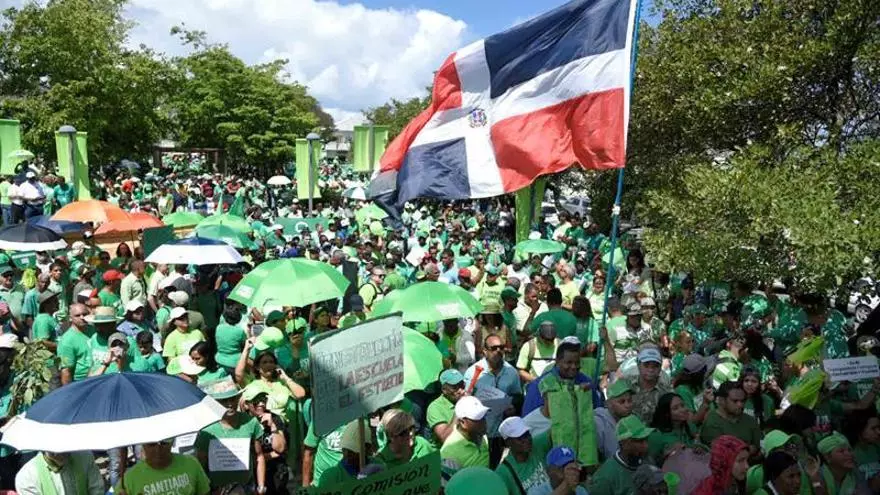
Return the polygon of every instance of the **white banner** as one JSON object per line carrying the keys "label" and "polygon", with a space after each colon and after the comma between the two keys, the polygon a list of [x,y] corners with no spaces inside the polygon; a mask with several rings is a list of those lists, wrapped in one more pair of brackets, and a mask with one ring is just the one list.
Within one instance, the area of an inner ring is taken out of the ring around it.
{"label": "white banner", "polygon": [[877,358],[873,356],[833,359],[824,359],[823,364],[824,370],[829,375],[831,382],[851,381],[851,382],[880,377],[880,365]]}
{"label": "white banner", "polygon": [[384,406],[402,400],[404,375],[402,319],[398,313],[386,317],[369,320],[355,326],[316,337],[309,344],[313,399],[312,403],[315,433],[321,435],[331,432],[339,426],[369,414]]}

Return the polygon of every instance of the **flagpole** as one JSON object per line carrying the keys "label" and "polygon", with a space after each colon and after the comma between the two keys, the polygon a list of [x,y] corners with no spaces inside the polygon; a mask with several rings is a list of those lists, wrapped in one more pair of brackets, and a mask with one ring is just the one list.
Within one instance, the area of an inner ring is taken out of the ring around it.
{"label": "flagpole", "polygon": [[[608,313],[608,302],[615,278],[614,257],[617,246],[621,199],[624,181],[624,168],[619,168],[614,204],[612,211],[611,246],[608,273],[606,277],[606,282],[602,318],[599,329],[605,327]],[[634,20],[632,46],[630,84],[630,103],[636,74],[636,64],[638,49],[640,14],[642,0],[636,0]],[[603,345],[600,335],[597,350],[595,371],[593,375],[593,382],[597,383],[603,359],[602,353]]]}

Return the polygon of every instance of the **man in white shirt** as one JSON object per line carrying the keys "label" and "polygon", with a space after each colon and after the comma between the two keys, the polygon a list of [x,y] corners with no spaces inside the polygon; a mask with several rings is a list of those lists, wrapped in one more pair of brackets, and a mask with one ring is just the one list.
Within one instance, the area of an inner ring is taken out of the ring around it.
{"label": "man in white shirt", "polygon": [[11,220],[11,224],[16,224],[22,222],[24,219],[24,200],[22,196],[20,179],[13,179],[13,183],[8,190],[8,195],[11,202],[11,211],[10,216]]}
{"label": "man in white shirt", "polygon": [[36,174],[31,170],[26,173],[26,181],[19,186],[19,192],[24,201],[25,207],[25,219],[43,214],[43,205],[45,201],[45,193],[41,185],[36,179]]}
{"label": "man in white shirt", "polygon": [[519,302],[513,313],[517,323],[517,331],[521,334],[528,333],[531,322],[535,316],[549,310],[548,306],[538,298],[538,291],[534,284],[526,283],[523,293],[524,297]]}

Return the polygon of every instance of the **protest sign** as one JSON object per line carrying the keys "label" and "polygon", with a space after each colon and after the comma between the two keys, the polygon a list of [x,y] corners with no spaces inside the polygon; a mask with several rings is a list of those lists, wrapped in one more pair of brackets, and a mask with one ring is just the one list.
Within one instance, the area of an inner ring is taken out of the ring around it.
{"label": "protest sign", "polygon": [[399,313],[372,320],[344,329],[320,335],[310,340],[309,349],[313,399],[312,406],[315,433],[320,436],[331,432],[338,426],[367,415],[382,407],[402,399],[404,373],[402,319]]}
{"label": "protest sign", "polygon": [[250,450],[252,443],[251,438],[218,438],[209,440],[208,459],[209,469],[212,472],[227,471],[245,471],[249,470],[250,464]]}
{"label": "protest sign", "polygon": [[823,364],[824,370],[829,376],[832,382],[849,381],[856,381],[880,377],[880,366],[876,357],[872,356],[832,359],[824,359]]}
{"label": "protest sign", "polygon": [[440,452],[433,452],[432,454],[416,459],[404,465],[374,474],[364,479],[352,480],[342,484],[319,488],[315,487],[300,488],[295,495],[434,495],[440,492],[441,475]]}
{"label": "protest sign", "polygon": [[189,455],[195,455],[195,443],[198,432],[193,432],[191,433],[185,434],[174,438],[174,442],[172,446],[172,452],[175,453]]}
{"label": "protest sign", "polygon": [[9,255],[15,266],[22,269],[35,266],[36,258],[36,252],[32,251],[21,251],[10,253]]}
{"label": "protest sign", "polygon": [[321,225],[324,230],[327,230],[331,220],[322,217],[308,218],[286,218],[282,217],[276,219],[275,223],[281,225],[283,228],[283,233],[286,235],[297,235],[304,229],[308,229],[313,232],[316,231],[318,225]]}
{"label": "protest sign", "polygon": [[144,252],[144,257],[147,257],[160,246],[176,239],[174,232],[174,227],[170,225],[160,227],[156,227],[144,229],[143,236],[141,244]]}

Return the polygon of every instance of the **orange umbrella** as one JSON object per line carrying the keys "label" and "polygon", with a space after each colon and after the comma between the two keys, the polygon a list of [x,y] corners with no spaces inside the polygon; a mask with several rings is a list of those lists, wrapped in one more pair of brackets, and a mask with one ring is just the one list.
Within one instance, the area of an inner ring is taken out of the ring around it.
{"label": "orange umbrella", "polygon": [[60,220],[80,222],[85,222],[104,223],[110,221],[124,221],[128,219],[126,212],[117,206],[107,202],[96,200],[86,200],[73,202],[63,207],[50,218],[53,220]]}
{"label": "orange umbrella", "polygon": [[105,223],[96,229],[95,234],[96,235],[118,232],[133,232],[148,228],[159,227],[166,225],[161,220],[156,217],[144,212],[135,212],[133,213],[125,213],[127,218],[120,220],[112,220]]}

